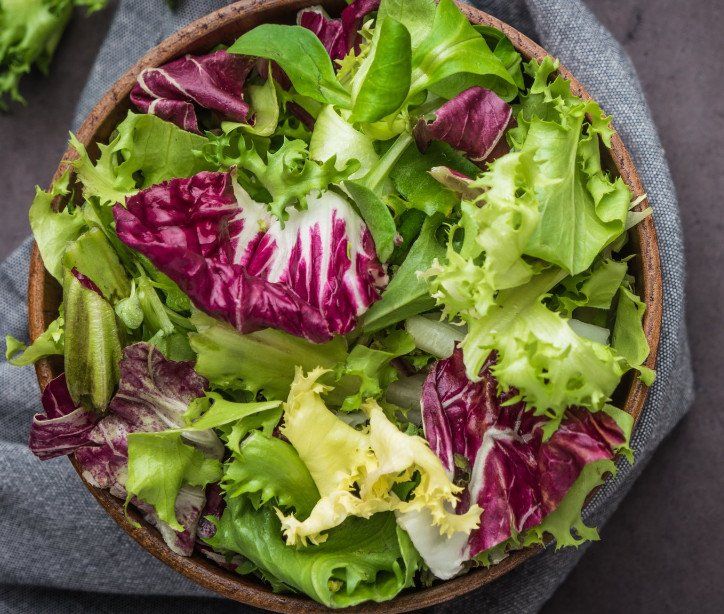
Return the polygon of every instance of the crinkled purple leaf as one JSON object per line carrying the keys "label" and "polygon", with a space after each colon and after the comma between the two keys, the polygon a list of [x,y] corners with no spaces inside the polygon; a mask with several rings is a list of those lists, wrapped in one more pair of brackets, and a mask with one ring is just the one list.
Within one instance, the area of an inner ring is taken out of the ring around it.
{"label": "crinkled purple leaf", "polygon": [[356,0],[343,9],[340,19],[331,19],[321,6],[315,6],[299,11],[297,18],[298,25],[307,28],[316,34],[333,60],[344,58],[350,50],[358,45],[358,32],[366,15],[379,8],[380,0]]}
{"label": "crinkled purple leaf", "polygon": [[193,553],[199,524],[206,499],[204,489],[200,487],[184,485],[179,491],[174,506],[177,519],[184,528],[181,532],[173,530],[166,522],[159,519],[153,507],[133,497],[132,503],[144,514],[144,519],[159,530],[165,542],[172,551],[182,556],[189,556]]}
{"label": "crinkled purple leaf", "polygon": [[99,418],[98,414],[75,405],[72,400],[68,391],[64,373],[49,382],[42,394],[41,400],[45,413],[39,413],[34,416],[30,429],[29,448],[38,458],[45,460],[69,454],[79,447],[88,444],[89,436]]}
{"label": "crinkled purple leaf", "polygon": [[255,60],[221,51],[199,56],[187,55],[157,68],[146,68],[138,76],[137,83],[131,92],[131,101],[142,112],[153,114],[191,132],[200,133],[195,106],[218,113],[224,119],[241,122],[247,121],[250,107],[243,99],[242,88]]}
{"label": "crinkled purple leaf", "polygon": [[269,216],[263,205],[254,202],[239,188],[235,197],[230,174],[204,172],[188,179],[175,179],[144,190],[127,199],[127,207],[114,206],[118,234],[123,242],[142,253],[182,288],[199,308],[230,323],[244,333],[268,327],[277,328],[315,342],[323,342],[353,329],[357,319],[379,296],[378,288],[386,283],[386,275],[376,256],[371,234],[346,200],[330,191],[319,197],[309,196],[307,211],[292,210],[284,226]]}
{"label": "crinkled purple leaf", "polygon": [[514,390],[499,396],[496,382],[490,371],[494,357],[483,366],[479,383],[467,379],[461,350],[457,348],[452,356],[433,365],[423,387],[422,404],[423,421],[427,440],[452,476],[458,470],[455,461],[458,455],[466,459],[470,468],[470,480],[458,506],[461,514],[475,501],[484,509],[480,526],[470,536],[464,557],[468,559],[504,541],[513,534],[540,524],[544,517],[555,509],[588,463],[613,458],[615,449],[625,443],[625,436],[613,419],[603,412],[593,413],[577,408],[569,409],[559,429],[547,441],[543,441],[542,426],[547,418],[534,415],[522,402],[504,405],[513,396]]}
{"label": "crinkled purple leaf", "polygon": [[[128,434],[136,432],[157,432],[184,425],[183,416],[190,401],[203,395],[207,382],[193,370],[192,362],[177,362],[166,359],[156,347],[142,342],[125,347],[120,367],[121,376],[118,392],[109,405],[109,413],[96,424],[88,434],[84,445],[74,452],[81,467],[83,477],[95,487],[108,489],[114,496],[125,499],[128,461]],[[158,528],[169,547],[179,554],[190,555],[195,541],[196,528],[205,500],[203,488],[183,487],[177,497],[175,505],[178,520],[185,528],[183,532],[177,532],[158,519],[153,508],[134,498],[131,502],[143,512],[147,520]]]}
{"label": "crinkled purple leaf", "polygon": [[195,372],[191,362],[178,362],[167,360],[156,347],[143,343],[138,343],[125,347],[120,365],[120,380],[118,389],[109,406],[111,411],[126,422],[131,432],[154,432],[183,426],[183,416],[192,400],[203,395],[208,384],[207,380]]}
{"label": "crinkled purple leaf", "polygon": [[345,34],[343,28],[342,19],[331,19],[324,9],[319,6],[315,6],[299,11],[297,18],[297,24],[310,30],[319,38],[332,59],[341,59],[346,55],[348,48]]}
{"label": "crinkled purple leaf", "polygon": [[419,149],[424,152],[431,141],[444,141],[454,148],[464,152],[473,160],[486,160],[500,140],[506,129],[511,118],[512,110],[510,106],[492,91],[476,86],[464,91],[441,106],[435,113],[436,117],[431,123],[421,117],[414,129],[414,135]]}

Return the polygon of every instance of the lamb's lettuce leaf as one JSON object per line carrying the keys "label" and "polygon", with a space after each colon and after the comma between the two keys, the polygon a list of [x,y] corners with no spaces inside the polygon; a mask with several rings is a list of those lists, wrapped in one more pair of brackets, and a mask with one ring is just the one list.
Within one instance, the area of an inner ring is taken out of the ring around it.
{"label": "lamb's lettuce leaf", "polygon": [[346,181],[343,185],[350,196],[371,234],[375,244],[375,249],[380,262],[386,262],[393,253],[397,231],[396,225],[389,208],[375,193],[362,184],[354,181]]}
{"label": "lamb's lettuce leaf", "polygon": [[454,207],[461,202],[457,194],[447,189],[428,173],[433,167],[446,166],[473,178],[479,173],[478,167],[453,150],[450,146],[442,142],[432,142],[423,154],[415,147],[408,147],[391,169],[389,175],[396,189],[402,197],[401,204],[407,207],[420,209],[429,215],[439,212],[447,216],[451,214]]}
{"label": "lamb's lettuce leaf", "polygon": [[519,91],[505,66],[492,52],[483,38],[469,22],[452,0],[441,0],[437,7],[431,29],[425,38],[414,51],[412,55],[412,80],[410,90],[411,96],[428,89],[449,99],[469,88],[476,85],[493,90],[506,100],[511,100]]}
{"label": "lamb's lettuce leaf", "polygon": [[435,259],[444,258],[445,249],[438,240],[436,234],[444,219],[440,214],[426,219],[418,237],[412,246],[404,261],[395,274],[379,300],[364,314],[363,329],[368,332],[375,332],[422,312],[432,309],[436,300],[430,296],[426,281],[417,274],[427,270]]}
{"label": "lamb's lettuce leaf", "polygon": [[275,24],[262,24],[241,36],[228,50],[230,53],[244,55],[261,57],[276,62],[286,74],[297,92],[323,103],[348,108],[351,102],[350,95],[336,78],[331,60],[324,46],[313,32],[301,26],[290,26]]}
{"label": "lamb's lettuce leaf", "polygon": [[396,111],[406,99],[410,88],[411,72],[411,51],[410,34],[405,26],[388,15],[377,24],[368,54],[359,69],[353,82],[352,93],[352,120],[360,122],[375,122]]}

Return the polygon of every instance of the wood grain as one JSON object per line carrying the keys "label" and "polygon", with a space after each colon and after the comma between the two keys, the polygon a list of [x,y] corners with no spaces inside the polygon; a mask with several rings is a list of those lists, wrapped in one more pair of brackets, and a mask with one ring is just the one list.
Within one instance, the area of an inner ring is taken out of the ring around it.
{"label": "wood grain", "polygon": [[[293,23],[297,11],[302,7],[320,4],[319,0],[245,0],[222,8],[186,26],[152,49],[114,84],[86,118],[77,135],[93,157],[99,153],[95,142],[106,142],[114,128],[130,109],[129,92],[142,68],[159,66],[186,53],[206,52],[220,43],[228,44],[245,31],[265,22]],[[266,586],[250,578],[241,577],[217,566],[201,555],[182,557],[170,552],[157,532],[132,510],[125,516],[121,502],[104,490],[94,488],[83,480],[87,488],[111,517],[146,550],[171,567],[202,586],[230,599],[277,612],[322,611],[322,607],[305,597],[275,594]],[[662,322],[662,283],[657,238],[653,222],[650,216],[631,231],[632,266],[639,290],[646,304],[644,330],[652,351],[646,364],[654,368]],[[358,612],[405,612],[442,603],[483,586],[505,574],[540,551],[540,546],[517,551],[493,568],[475,570],[463,576],[427,588],[406,590],[393,600],[382,604],[369,604],[354,608]],[[57,315],[61,294],[59,285],[45,270],[36,246],[31,257],[28,291],[29,325],[30,339],[36,339]],[[487,14],[466,5],[460,7],[473,23],[490,25],[502,30],[526,59],[548,56],[542,48],[514,28]],[[637,197],[645,193],[629,153],[619,136],[614,135],[610,155],[606,152],[604,162],[614,175],[620,175]],[[649,390],[637,379],[628,376],[615,395],[622,408],[638,420]],[[62,371],[62,361],[56,359],[38,361],[35,371],[41,388]],[[590,98],[584,86],[562,65],[558,71],[571,81],[573,92],[585,98]],[[62,158],[54,179],[66,170],[75,153],[69,149]],[[337,14],[344,4],[341,0],[320,2],[332,14]],[[645,199],[638,207],[643,208],[651,204]],[[79,466],[71,459],[81,479]]]}

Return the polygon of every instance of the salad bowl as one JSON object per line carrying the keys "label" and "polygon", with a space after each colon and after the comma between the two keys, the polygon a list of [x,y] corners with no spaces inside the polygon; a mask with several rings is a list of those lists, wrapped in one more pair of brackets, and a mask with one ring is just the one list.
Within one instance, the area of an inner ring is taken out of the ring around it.
{"label": "salad bowl", "polygon": [[[340,1],[290,0],[245,0],[222,8],[184,27],[151,50],[117,81],[88,115],[76,136],[87,149],[92,159],[99,153],[96,143],[107,142],[112,132],[131,107],[130,94],[138,75],[144,68],[160,66],[187,53],[206,53],[220,44],[229,44],[242,34],[262,23],[293,23],[298,10],[319,3],[331,14],[338,14],[345,3]],[[194,582],[224,597],[258,607],[280,612],[307,611],[322,607],[306,597],[275,593],[266,585],[223,569],[199,554],[188,557],[177,555],[167,547],[159,534],[133,509],[124,510],[123,502],[104,490],[96,488],[84,480],[76,460],[71,456],[71,460],[88,489],[111,517],[147,551]],[[662,319],[662,284],[656,233],[652,218],[648,216],[630,231],[629,253],[634,256],[631,265],[641,297],[646,306],[643,329],[650,348],[646,366],[654,368]],[[430,587],[404,591],[390,602],[357,606],[354,611],[375,612],[402,612],[439,604],[479,588],[507,573],[540,551],[540,545],[513,552],[497,565],[473,570],[466,574]],[[30,338],[35,341],[57,316],[61,298],[61,288],[45,269],[36,246],[31,257],[28,291],[29,324]],[[618,134],[614,134],[610,151],[602,148],[602,162],[613,177],[621,177],[635,197],[643,197],[638,206],[641,210],[648,205],[642,185],[629,153]],[[541,60],[548,55],[546,51],[521,33],[492,16],[461,3],[460,8],[472,23],[494,27],[502,31],[524,58]],[[642,410],[649,388],[630,374],[622,380],[613,400],[636,421]],[[48,358],[36,362],[36,373],[41,389],[62,372],[62,359]],[[562,65],[557,71],[570,81],[572,92],[585,99],[590,98],[582,84]],[[54,178],[59,178],[69,169],[76,153],[70,148],[61,161]],[[57,197],[53,206],[58,210],[66,205],[62,197]]]}

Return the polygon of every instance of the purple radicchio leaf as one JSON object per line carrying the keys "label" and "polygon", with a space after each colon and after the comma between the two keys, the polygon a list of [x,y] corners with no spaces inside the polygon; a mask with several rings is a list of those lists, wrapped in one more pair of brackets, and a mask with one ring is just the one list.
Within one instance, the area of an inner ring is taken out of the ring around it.
{"label": "purple radicchio leaf", "polygon": [[81,446],[87,445],[90,433],[94,428],[99,418],[98,414],[75,405],[71,398],[66,384],[65,375],[62,374],[49,382],[43,392],[41,399],[44,413],[35,414],[30,428],[29,445],[30,450],[41,460],[45,460],[69,454]]}
{"label": "purple radicchio leaf", "polygon": [[101,296],[103,296],[101,291],[99,287],[94,283],[92,279],[80,272],[77,268],[73,267],[71,271],[72,275],[79,281],[82,286],[89,290],[91,290]]}
{"label": "purple radicchio leaf", "polygon": [[444,141],[457,150],[462,151],[474,161],[486,160],[503,136],[511,118],[512,110],[510,106],[493,92],[484,88],[476,86],[464,91],[441,106],[435,113],[436,117],[431,123],[420,117],[413,131],[419,149],[424,152],[431,141]]}
{"label": "purple radicchio leaf", "polygon": [[470,469],[470,480],[457,508],[461,514],[475,501],[484,510],[479,528],[471,532],[462,560],[467,560],[507,539],[513,534],[540,524],[546,515],[555,510],[587,463],[613,458],[616,449],[626,441],[616,422],[603,412],[592,413],[580,408],[569,408],[559,430],[543,442],[542,426],[547,418],[535,415],[521,402],[503,406],[515,394],[513,390],[500,396],[490,368],[494,363],[494,356],[483,366],[480,382],[472,382],[466,378],[461,349],[457,348],[452,356],[433,365],[423,387],[422,410],[425,434],[431,446],[452,476],[456,473],[456,457],[464,457]]}
{"label": "purple radicchio leaf", "polygon": [[187,55],[157,68],[146,68],[139,74],[136,84],[131,92],[131,101],[140,111],[155,115],[191,132],[200,133],[196,111],[196,107],[210,110],[225,119],[241,122],[247,121],[250,107],[243,99],[242,89],[246,78],[253,67],[255,60],[221,51],[199,56]]}
{"label": "purple radicchio leaf", "polygon": [[165,542],[172,551],[182,556],[191,556],[195,546],[198,527],[206,501],[203,487],[184,485],[179,490],[174,507],[177,519],[184,528],[181,532],[175,531],[165,522],[159,519],[153,507],[133,497],[132,502],[143,514],[146,521],[157,528]]}
{"label": "purple radicchio leaf", "polygon": [[208,385],[207,380],[195,372],[191,362],[177,362],[166,359],[156,347],[143,343],[136,343],[125,348],[120,366],[121,375],[118,389],[109,406],[112,413],[121,418],[127,423],[130,432],[155,432],[183,426],[183,416],[192,400],[201,396]]}
{"label": "purple radicchio leaf", "polygon": [[292,211],[284,227],[267,213],[264,205],[254,202],[240,187],[233,188],[230,173],[202,172],[188,179],[175,179],[141,191],[127,200],[127,207],[114,206],[118,234],[123,242],[145,255],[186,292],[198,308],[227,321],[244,333],[267,327],[274,327],[315,342],[323,342],[354,329],[355,321],[379,296],[379,289],[388,280],[376,256],[371,234],[346,200],[332,192],[308,199],[308,210]]}
{"label": "purple radicchio leaf", "polygon": [[286,105],[287,112],[297,118],[308,130],[313,131],[315,124],[315,118],[300,105],[293,101],[289,101]]}
{"label": "purple radicchio leaf", "polygon": [[379,8],[380,0],[356,0],[343,9],[340,19],[331,19],[321,6],[315,6],[299,11],[297,18],[298,25],[307,28],[316,34],[333,60],[344,58],[353,47],[357,48],[359,43],[358,32],[366,15]]}
{"label": "purple radicchio leaf", "polygon": [[[128,434],[135,432],[156,432],[183,426],[183,416],[190,401],[203,395],[207,381],[193,371],[192,362],[177,362],[166,359],[156,347],[142,342],[125,347],[120,367],[121,375],[118,392],[109,405],[109,413],[98,422],[88,435],[86,443],[75,451],[75,457],[81,467],[83,477],[95,487],[107,489],[116,497],[125,499],[128,457]],[[157,527],[169,547],[175,552],[188,556],[192,552],[196,534],[196,527],[205,504],[205,497],[203,488],[185,486],[180,490],[175,506],[178,520],[185,528],[183,532],[177,532],[158,519],[153,508],[135,498],[131,501],[144,515],[148,522]]]}

